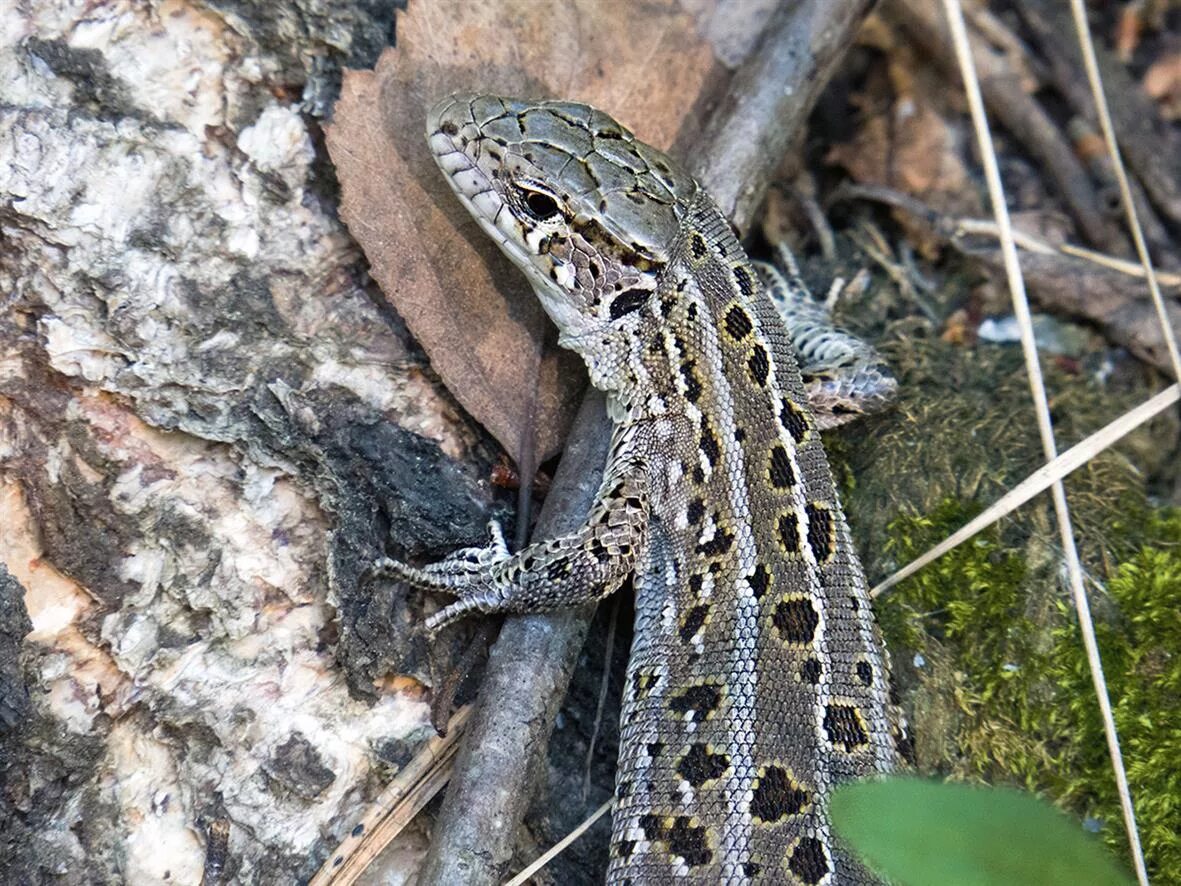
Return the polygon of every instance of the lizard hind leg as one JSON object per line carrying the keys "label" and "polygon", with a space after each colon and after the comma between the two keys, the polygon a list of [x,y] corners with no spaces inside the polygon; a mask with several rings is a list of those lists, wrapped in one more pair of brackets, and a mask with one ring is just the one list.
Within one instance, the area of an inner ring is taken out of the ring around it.
{"label": "lizard hind leg", "polygon": [[870,344],[833,324],[830,303],[835,300],[830,296],[828,303],[816,300],[800,276],[794,257],[783,243],[777,246],[777,265],[759,261],[753,262],[768,297],[785,324],[799,362],[809,403],[819,428],[823,430],[843,424],[861,415],[880,411],[893,400],[898,384],[883,360]]}

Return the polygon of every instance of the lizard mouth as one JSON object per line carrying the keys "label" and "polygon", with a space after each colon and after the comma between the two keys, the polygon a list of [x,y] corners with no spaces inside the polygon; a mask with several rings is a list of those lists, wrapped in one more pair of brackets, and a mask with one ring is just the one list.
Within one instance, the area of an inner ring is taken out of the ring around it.
{"label": "lizard mouth", "polygon": [[529,247],[529,232],[513,212],[494,179],[494,173],[480,162],[485,138],[476,119],[475,103],[480,96],[456,94],[445,98],[434,105],[427,117],[427,141],[436,163],[444,173],[450,186],[463,205],[505,254],[529,277],[535,288],[547,289],[552,284],[547,276],[553,261]]}

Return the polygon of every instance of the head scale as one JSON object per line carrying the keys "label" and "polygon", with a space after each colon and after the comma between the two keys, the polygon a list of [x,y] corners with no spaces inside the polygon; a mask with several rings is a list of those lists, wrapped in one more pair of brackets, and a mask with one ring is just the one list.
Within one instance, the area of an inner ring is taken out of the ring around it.
{"label": "head scale", "polygon": [[632,133],[608,116],[588,106],[569,102],[531,102],[485,95],[452,95],[436,105],[428,117],[427,136],[436,160],[462,202],[507,255],[526,273],[567,345],[586,353],[579,343],[625,331],[656,290],[681,226],[681,211],[696,191],[696,183],[660,152],[636,140]]}

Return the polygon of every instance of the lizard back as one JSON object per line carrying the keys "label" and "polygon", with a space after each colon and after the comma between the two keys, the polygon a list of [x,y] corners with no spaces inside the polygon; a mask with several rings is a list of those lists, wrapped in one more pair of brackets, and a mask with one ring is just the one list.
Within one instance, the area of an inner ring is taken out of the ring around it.
{"label": "lizard back", "polygon": [[759,277],[710,196],[670,160],[601,112],[570,102],[530,102],[489,96],[453,96],[435,107],[427,127],[432,150],[462,203],[526,274],[561,333],[560,342],[583,355],[593,383],[607,391],[616,430],[599,500],[582,534],[498,557],[492,584],[447,610],[445,621],[471,609],[520,611],[561,606],[577,599],[566,580],[581,570],[610,592],[633,570],[637,595],[635,635],[627,674],[608,882],[621,884],[702,883],[868,883],[876,880],[833,841],[826,808],[834,784],[894,768],[897,756],[889,718],[887,665],[863,579],[784,324],[762,290]]}

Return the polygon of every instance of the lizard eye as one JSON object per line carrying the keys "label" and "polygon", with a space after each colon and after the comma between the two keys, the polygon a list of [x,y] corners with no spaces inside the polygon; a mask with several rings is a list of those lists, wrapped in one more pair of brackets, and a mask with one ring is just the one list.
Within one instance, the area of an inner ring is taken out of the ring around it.
{"label": "lizard eye", "polygon": [[542,221],[548,220],[559,213],[560,209],[556,200],[549,194],[534,190],[524,190],[523,205],[527,213],[537,220]]}

